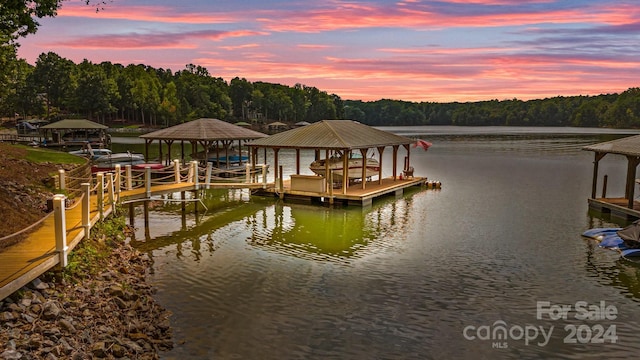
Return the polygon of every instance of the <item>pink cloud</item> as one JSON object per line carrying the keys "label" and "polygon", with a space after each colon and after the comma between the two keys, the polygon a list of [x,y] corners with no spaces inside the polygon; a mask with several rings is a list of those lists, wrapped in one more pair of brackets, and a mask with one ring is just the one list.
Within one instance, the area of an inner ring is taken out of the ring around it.
{"label": "pink cloud", "polygon": [[107,48],[130,49],[148,48],[153,49],[194,49],[200,47],[195,43],[189,43],[189,41],[203,39],[217,41],[229,38],[244,37],[266,34],[259,32],[241,30],[243,31],[197,31],[173,34],[169,33],[137,34],[137,33],[100,35],[80,37],[62,41],[52,42],[46,45],[60,47],[68,47],[78,49],[83,48],[92,49]]}

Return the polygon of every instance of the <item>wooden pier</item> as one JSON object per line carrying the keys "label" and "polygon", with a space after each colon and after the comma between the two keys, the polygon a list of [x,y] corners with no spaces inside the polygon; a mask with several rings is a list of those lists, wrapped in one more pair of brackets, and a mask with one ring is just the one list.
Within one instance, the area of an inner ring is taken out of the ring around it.
{"label": "wooden pier", "polygon": [[[314,203],[353,205],[366,207],[371,205],[373,200],[380,197],[391,195],[398,197],[403,195],[405,189],[410,187],[426,185],[426,178],[420,177],[415,177],[401,180],[391,177],[382,179],[382,181],[368,181],[364,189],[358,184],[348,187],[345,194],[341,193],[338,188],[335,192],[321,191],[309,191],[292,189],[291,180],[283,180],[282,190],[277,186],[271,186],[265,189],[261,189],[257,191],[258,194],[273,195],[278,196],[285,201],[298,201]],[[321,177],[315,177],[321,179]]]}
{"label": "wooden pier", "polygon": [[[67,254],[83,239],[88,236],[93,225],[111,213],[117,203],[133,201],[145,201],[157,196],[169,193],[192,191],[214,188],[223,189],[254,188],[265,188],[273,185],[266,182],[266,165],[262,169],[263,180],[257,183],[258,174],[246,173],[245,182],[237,181],[211,182],[211,169],[199,169],[197,163],[193,162],[183,167],[177,163],[153,174],[150,168],[135,173],[129,165],[125,170],[116,169],[115,173],[98,173],[91,183],[84,183],[82,191],[78,190],[79,195],[70,207],[66,208],[66,197],[57,194],[58,199],[54,198],[54,212],[47,215],[33,232],[29,233],[26,239],[3,250],[0,255],[0,301],[52,268],[65,265]],[[73,182],[62,171],[57,181],[64,190],[64,184]],[[163,171],[165,176],[160,176]]]}

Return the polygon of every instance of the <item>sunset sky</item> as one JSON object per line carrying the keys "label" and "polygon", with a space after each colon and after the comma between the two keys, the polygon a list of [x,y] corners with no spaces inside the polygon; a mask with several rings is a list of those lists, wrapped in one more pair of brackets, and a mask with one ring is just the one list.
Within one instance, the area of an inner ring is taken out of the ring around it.
{"label": "sunset sky", "polygon": [[104,61],[123,64],[141,64],[178,71],[190,63],[206,67],[212,75],[229,81],[236,76],[249,80],[293,85],[298,83],[339,95],[342,99],[365,100],[389,99],[434,102],[522,99],[613,93],[640,86],[640,0],[546,0],[340,1],[234,0],[222,1],[200,0],[109,0],[101,12],[79,0],[66,0],[55,18],[42,19],[38,32],[20,40],[19,56],[33,65],[41,53],[50,51],[78,63],[85,59],[98,63]]}

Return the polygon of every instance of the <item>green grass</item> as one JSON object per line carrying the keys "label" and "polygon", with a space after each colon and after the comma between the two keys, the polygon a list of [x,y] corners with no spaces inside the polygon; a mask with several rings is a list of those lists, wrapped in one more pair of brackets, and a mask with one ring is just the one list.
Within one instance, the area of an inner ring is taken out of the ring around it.
{"label": "green grass", "polygon": [[65,152],[47,149],[39,148],[35,148],[27,146],[23,146],[27,151],[26,160],[36,163],[41,163],[48,162],[60,164],[84,164],[86,161],[86,159],[81,157],[69,154]]}

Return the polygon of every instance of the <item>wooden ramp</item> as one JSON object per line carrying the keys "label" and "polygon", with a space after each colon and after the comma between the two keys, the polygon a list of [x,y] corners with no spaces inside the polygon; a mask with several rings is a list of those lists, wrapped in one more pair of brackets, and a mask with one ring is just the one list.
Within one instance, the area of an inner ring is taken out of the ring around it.
{"label": "wooden ramp", "polygon": [[[31,232],[26,239],[0,252],[0,296],[0,300],[5,298],[58,264],[59,260],[59,255],[56,249],[54,233],[55,226],[53,212],[44,219],[35,231]],[[84,229],[82,223],[81,203],[79,202],[65,212],[68,245],[69,250],[73,249],[84,236]],[[92,196],[90,202],[90,217],[92,225],[100,219],[96,196]],[[110,214],[112,210],[108,205],[104,210],[104,216]]]}

